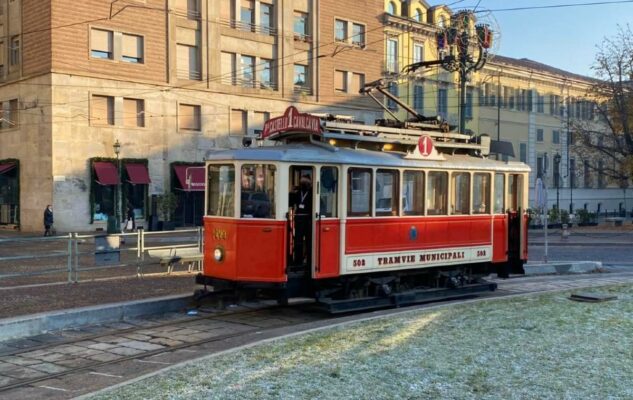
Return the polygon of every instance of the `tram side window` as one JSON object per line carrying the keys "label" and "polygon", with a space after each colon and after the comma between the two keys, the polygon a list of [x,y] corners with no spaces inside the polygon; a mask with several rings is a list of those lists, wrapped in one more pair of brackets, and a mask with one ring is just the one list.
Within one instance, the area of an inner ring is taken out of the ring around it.
{"label": "tram side window", "polygon": [[320,174],[320,215],[325,218],[335,218],[338,216],[337,211],[338,171],[337,167],[322,167]]}
{"label": "tram side window", "polygon": [[350,168],[348,171],[348,216],[371,216],[371,196],[372,172],[370,169]]}
{"label": "tram side window", "polygon": [[428,172],[427,197],[427,215],[447,215],[448,201],[447,202],[448,186],[448,172]]}
{"label": "tram side window", "polygon": [[397,170],[384,170],[380,169],[376,171],[375,197],[376,215],[379,216],[391,216],[398,215],[398,200],[399,186],[398,188],[399,174]]}
{"label": "tram side window", "polygon": [[509,211],[518,211],[520,207],[522,182],[521,175],[513,174],[509,176],[508,189]]}
{"label": "tram side window", "polygon": [[258,164],[244,164],[241,170],[241,210],[240,215],[244,218],[275,218],[275,192],[274,194],[276,168],[274,165]]}
{"label": "tram side window", "polygon": [[490,192],[491,182],[490,174],[484,173],[474,173],[473,184],[473,214],[490,214]]}
{"label": "tram side window", "polygon": [[505,189],[504,174],[497,173],[495,174],[494,191],[495,200],[494,201],[494,214],[504,214],[504,197]]}
{"label": "tram side window", "polygon": [[233,165],[210,165],[208,168],[208,205],[207,214],[213,216],[234,217],[234,202],[235,170]]}
{"label": "tram side window", "polygon": [[469,208],[470,200],[470,173],[454,173],[452,176],[452,195],[451,214],[456,215],[469,214],[470,212]]}
{"label": "tram side window", "polygon": [[403,187],[402,196],[403,204],[402,204],[404,215],[423,215],[424,211],[424,173],[421,171],[405,171],[403,177]]}

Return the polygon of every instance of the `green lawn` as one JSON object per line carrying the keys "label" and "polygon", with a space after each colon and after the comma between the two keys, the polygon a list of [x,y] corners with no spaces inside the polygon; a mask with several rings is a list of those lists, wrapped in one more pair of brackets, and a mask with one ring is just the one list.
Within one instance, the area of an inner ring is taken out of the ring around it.
{"label": "green lawn", "polygon": [[633,286],[593,289],[618,294],[618,300],[602,303],[579,303],[568,300],[569,292],[481,302],[466,305],[446,306],[353,324],[271,342],[243,350],[205,359],[100,395],[98,399],[387,399],[633,399]]}

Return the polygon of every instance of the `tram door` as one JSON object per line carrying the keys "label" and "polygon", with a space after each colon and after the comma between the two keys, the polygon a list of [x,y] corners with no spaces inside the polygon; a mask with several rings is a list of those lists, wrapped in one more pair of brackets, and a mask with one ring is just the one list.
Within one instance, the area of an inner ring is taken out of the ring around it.
{"label": "tram door", "polygon": [[315,230],[315,239],[314,243],[316,255],[313,268],[315,278],[323,278],[339,276],[340,240],[339,200],[339,169],[335,166],[321,166],[317,175],[318,181],[317,191],[318,205],[318,211],[316,215]]}
{"label": "tram door", "polygon": [[315,211],[314,204],[314,197],[315,177],[314,168],[310,166],[290,166],[289,177],[289,194],[288,203],[289,207],[288,216],[288,272],[294,274],[298,274],[309,277],[312,269],[313,227]]}
{"label": "tram door", "polygon": [[522,224],[523,220],[522,215],[523,211],[522,207],[523,191],[523,176],[516,174],[512,174],[508,176],[508,255],[508,260],[511,273],[523,273],[523,269],[521,259],[522,251],[523,233]]}

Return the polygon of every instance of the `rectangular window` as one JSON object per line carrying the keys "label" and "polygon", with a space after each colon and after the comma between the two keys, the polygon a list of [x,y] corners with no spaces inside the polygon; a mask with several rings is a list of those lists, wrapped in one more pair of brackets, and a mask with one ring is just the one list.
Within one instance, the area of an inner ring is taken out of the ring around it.
{"label": "rectangular window", "polygon": [[387,72],[394,73],[399,73],[398,60],[398,39],[387,39],[387,53],[386,68]]}
{"label": "rectangular window", "polygon": [[361,89],[364,88],[365,82],[365,75],[363,74],[356,73],[352,73],[351,85],[350,89],[350,93],[357,94],[359,94]]}
{"label": "rectangular window", "polygon": [[473,117],[473,89],[469,87],[468,89],[467,87],[465,98],[466,96],[465,113],[465,118],[470,119],[474,118]]}
{"label": "rectangular window", "polygon": [[575,145],[575,140],[573,132],[568,130],[567,133],[567,141],[568,145]]}
{"label": "rectangular window", "polygon": [[240,1],[240,16],[241,28],[245,30],[252,30],[255,24],[254,17],[254,1],[250,0],[237,0]]}
{"label": "rectangular window", "polygon": [[[390,82],[388,88],[389,93],[390,93],[397,98],[398,96],[399,98],[399,88],[397,82]],[[387,106],[389,110],[397,111],[398,107],[397,103],[390,98],[387,98]]]}
{"label": "rectangular window", "polygon": [[179,130],[192,131],[201,131],[201,106],[199,105],[179,104],[178,120],[179,126]]}
{"label": "rectangular window", "polygon": [[229,85],[235,85],[237,77],[236,76],[236,53],[221,52],[221,65],[222,83]]}
{"label": "rectangular window", "polygon": [[294,34],[302,39],[309,35],[309,31],[308,14],[303,12],[295,11],[294,14]]}
{"label": "rectangular window", "polygon": [[176,0],[175,5],[176,10],[180,13],[186,14],[188,19],[196,19],[200,17],[199,7],[198,0]]}
{"label": "rectangular window", "polygon": [[320,173],[320,216],[326,218],[336,218],[338,215],[338,201],[337,197],[338,179],[338,169],[335,167],[322,167]]}
{"label": "rectangular window", "polygon": [[370,169],[350,168],[348,171],[348,216],[371,216],[372,171]]}
{"label": "rectangular window", "polygon": [[260,66],[259,74],[260,86],[263,89],[274,89],[273,78],[273,60],[261,59]]}
{"label": "rectangular window", "polygon": [[254,77],[255,69],[255,58],[251,56],[247,56],[241,55],[241,73],[242,71],[241,85],[244,87],[254,87],[255,81],[255,75]]}
{"label": "rectangular window", "polygon": [[110,96],[93,95],[91,101],[91,120],[93,124],[98,125],[105,125],[114,126],[114,97]]}
{"label": "rectangular window", "polygon": [[123,61],[134,63],[143,63],[143,37],[141,36],[126,34],[122,34],[122,52],[121,56]]}
{"label": "rectangular window", "polygon": [[438,91],[438,115],[441,115],[445,120],[448,116],[448,90],[445,88],[439,88]]}
{"label": "rectangular window", "polygon": [[241,173],[241,209],[240,216],[243,218],[254,218],[275,219],[275,180],[276,168],[274,165],[258,164],[248,164],[242,166]]}
{"label": "rectangular window", "polygon": [[553,132],[552,141],[553,144],[560,144],[560,133],[558,130],[554,130]]}
{"label": "rectangular window", "polygon": [[522,176],[517,174],[512,174],[508,176],[508,191],[509,211],[518,211],[521,205],[522,191]]}
{"label": "rectangular window", "polygon": [[527,161],[527,144],[525,143],[520,143],[520,161],[524,163],[528,162]]}
{"label": "rectangular window", "polygon": [[475,173],[473,179],[473,214],[490,214],[490,197],[491,179],[490,174],[484,173]]}
{"label": "rectangular window", "polygon": [[422,44],[414,44],[413,49],[413,63],[416,63],[420,62],[424,60],[424,48]]}
{"label": "rectangular window", "polygon": [[123,110],[124,126],[129,127],[145,127],[145,117],[144,100],[139,99],[123,98]]}
{"label": "rectangular window", "polygon": [[294,83],[295,89],[304,90],[309,88],[308,79],[308,68],[306,65],[294,64]]}
{"label": "rectangular window", "polygon": [[571,188],[576,188],[576,161],[574,158],[570,158],[569,163],[569,176],[570,180],[569,183]]}
{"label": "rectangular window", "polygon": [[344,71],[335,70],[334,75],[334,87],[336,92],[347,92],[347,73],[348,72]]}
{"label": "rectangular window", "polygon": [[18,127],[19,123],[18,106],[18,99],[13,99],[5,102],[0,102],[0,129],[9,129]]}
{"label": "rectangular window", "polygon": [[452,173],[452,197],[451,214],[453,215],[470,214],[470,173]]}
{"label": "rectangular window", "polygon": [[92,28],[91,31],[91,57],[95,58],[108,59],[113,59],[113,32],[111,31],[96,29]]}
{"label": "rectangular window", "polygon": [[263,34],[272,34],[274,26],[274,22],[273,5],[265,3],[260,3],[260,28]]}
{"label": "rectangular window", "polygon": [[4,79],[5,67],[5,62],[6,50],[5,43],[4,41],[0,41],[0,79]]}
{"label": "rectangular window", "polygon": [[347,39],[347,22],[345,21],[336,19],[335,22],[335,40],[339,42],[345,42]]}
{"label": "rectangular window", "polygon": [[583,165],[584,169],[584,187],[587,188],[592,188],[592,182],[591,169],[590,165],[588,161],[584,161]]}
{"label": "rectangular window", "polygon": [[10,65],[12,66],[20,64],[20,37],[18,36],[13,36],[10,41]]}
{"label": "rectangular window", "polygon": [[495,174],[494,191],[494,196],[495,200],[494,207],[494,214],[504,214],[504,210],[505,208],[504,203],[505,183],[505,179],[504,174],[499,173]]}
{"label": "rectangular window", "polygon": [[413,102],[413,106],[415,111],[421,114],[425,113],[424,112],[424,89],[422,85],[415,85],[414,87]]}
{"label": "rectangular window", "polygon": [[352,37],[351,39],[353,44],[359,46],[364,46],[365,44],[365,26],[360,24],[354,24],[356,23],[352,24]]}
{"label": "rectangular window", "polygon": [[399,174],[397,170],[384,170],[380,169],[376,171],[375,196],[376,216],[393,216],[398,215],[398,196],[399,190],[398,183]]}
{"label": "rectangular window", "polygon": [[207,215],[229,217],[234,217],[234,204],[235,182],[235,169],[233,165],[209,165],[208,170],[208,180],[207,184],[208,190],[208,202]]}
{"label": "rectangular window", "polygon": [[200,80],[201,78],[200,66],[198,52],[198,47],[184,44],[177,44],[177,67],[178,77],[182,79],[196,80]]}
{"label": "rectangular window", "polygon": [[403,177],[402,202],[402,207],[405,215],[424,215],[424,173],[421,171],[405,171]]}
{"label": "rectangular window", "polygon": [[537,129],[536,132],[536,141],[539,142],[543,142],[544,140],[544,133],[543,129]]}
{"label": "rectangular window", "polygon": [[263,112],[255,111],[253,114],[253,119],[249,125],[249,126],[253,131],[254,134],[258,135],[262,132],[265,122],[270,119],[270,114],[267,112]]}
{"label": "rectangular window", "polygon": [[599,160],[598,165],[598,188],[605,188],[606,186],[606,181],[604,171],[604,162],[601,160]]}
{"label": "rectangular window", "polygon": [[243,110],[236,109],[232,109],[230,117],[230,129],[229,134],[239,136],[246,135],[248,130],[248,115],[247,111]]}
{"label": "rectangular window", "polygon": [[544,96],[540,95],[537,95],[537,112],[540,113],[544,113],[544,102],[545,104]]}
{"label": "rectangular window", "polygon": [[427,189],[427,215],[447,215],[448,203],[448,172],[428,172]]}

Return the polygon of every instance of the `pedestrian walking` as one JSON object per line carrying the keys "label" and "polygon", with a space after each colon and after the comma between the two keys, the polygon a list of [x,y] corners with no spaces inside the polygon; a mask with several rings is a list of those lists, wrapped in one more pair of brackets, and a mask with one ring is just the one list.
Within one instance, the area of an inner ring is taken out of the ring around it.
{"label": "pedestrian walking", "polygon": [[133,231],[135,228],[135,216],[134,209],[133,205],[129,202],[127,204],[127,210],[126,214],[127,218],[125,228],[126,230]]}
{"label": "pedestrian walking", "polygon": [[44,212],[44,219],[43,219],[45,231],[43,236],[51,236],[52,234],[52,228],[54,221],[52,206],[52,205],[48,204]]}

